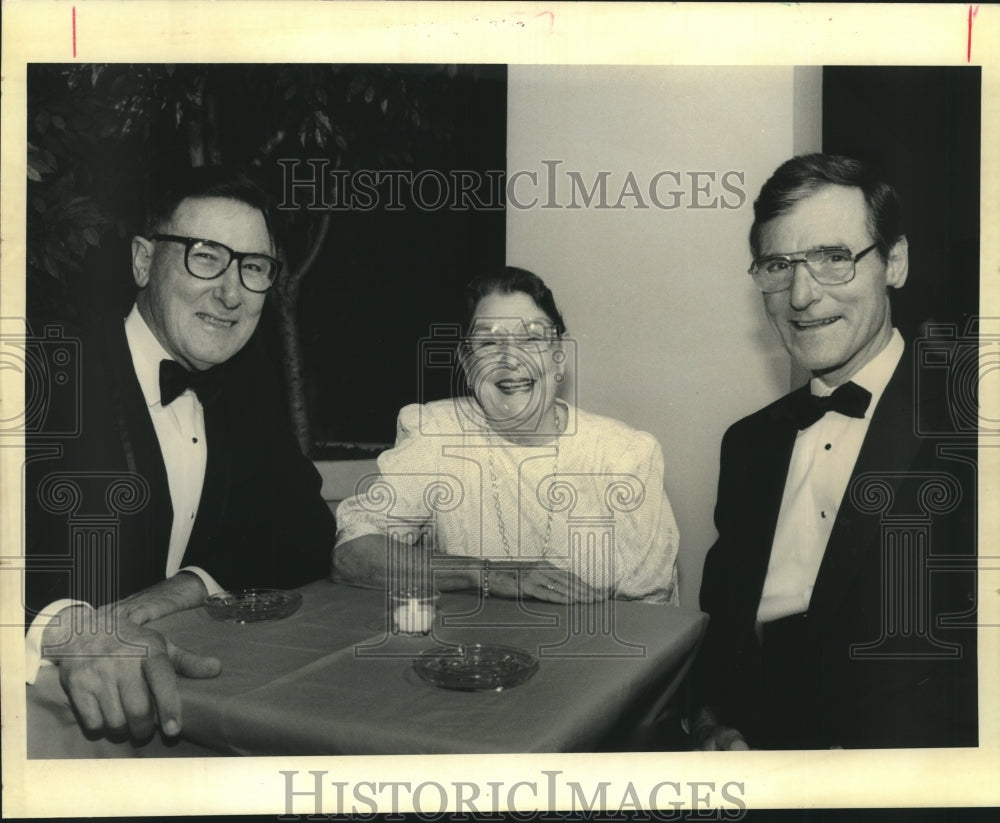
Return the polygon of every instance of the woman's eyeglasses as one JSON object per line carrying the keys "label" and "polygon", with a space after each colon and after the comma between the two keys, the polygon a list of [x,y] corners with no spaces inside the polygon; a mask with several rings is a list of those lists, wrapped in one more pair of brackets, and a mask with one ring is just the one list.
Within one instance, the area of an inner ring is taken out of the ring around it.
{"label": "woman's eyeglasses", "polygon": [[510,346],[529,353],[543,353],[551,349],[559,338],[558,331],[554,325],[534,321],[525,323],[521,321],[511,327],[509,323],[505,329],[496,323],[489,328],[474,329],[463,343],[469,352],[477,356],[488,356],[499,351],[502,346]]}

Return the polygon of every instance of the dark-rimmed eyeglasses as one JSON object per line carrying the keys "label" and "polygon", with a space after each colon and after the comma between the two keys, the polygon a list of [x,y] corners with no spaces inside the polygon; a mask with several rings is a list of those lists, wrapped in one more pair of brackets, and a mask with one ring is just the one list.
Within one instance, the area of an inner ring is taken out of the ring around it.
{"label": "dark-rimmed eyeglasses", "polygon": [[281,263],[270,256],[257,253],[237,252],[222,244],[211,240],[167,234],[154,234],[150,239],[157,241],[169,241],[185,245],[185,265],[189,273],[199,279],[208,280],[216,279],[228,269],[233,260],[237,261],[240,280],[244,288],[256,293],[266,292],[274,283],[280,271]]}
{"label": "dark-rimmed eyeglasses", "polygon": [[758,288],[765,294],[777,293],[789,289],[792,284],[795,268],[800,263],[804,263],[813,278],[819,283],[825,285],[840,285],[852,281],[856,272],[856,263],[875,248],[878,244],[873,244],[855,255],[849,249],[842,247],[826,247],[780,255],[769,255],[756,258],[748,270]]}

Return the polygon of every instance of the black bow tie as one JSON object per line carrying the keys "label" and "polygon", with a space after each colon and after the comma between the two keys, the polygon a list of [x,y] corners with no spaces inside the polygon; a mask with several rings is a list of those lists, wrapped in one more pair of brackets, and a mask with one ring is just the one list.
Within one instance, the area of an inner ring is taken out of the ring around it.
{"label": "black bow tie", "polygon": [[799,401],[794,410],[797,427],[801,430],[807,428],[815,423],[829,411],[835,411],[849,417],[863,418],[871,400],[871,393],[862,387],[852,382],[847,382],[827,396],[820,396],[804,393],[799,397]]}
{"label": "black bow tie", "polygon": [[159,381],[161,396],[161,405],[167,406],[187,389],[192,389],[196,394],[203,405],[213,398],[218,392],[220,388],[217,374],[214,369],[203,371],[188,371],[179,363],[173,360],[161,360],[159,374]]}

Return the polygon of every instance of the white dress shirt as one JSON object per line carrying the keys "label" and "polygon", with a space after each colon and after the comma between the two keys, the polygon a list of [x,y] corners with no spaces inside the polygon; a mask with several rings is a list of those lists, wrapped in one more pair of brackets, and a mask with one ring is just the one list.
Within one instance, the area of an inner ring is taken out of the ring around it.
{"label": "white dress shirt", "polygon": [[[203,487],[207,456],[207,443],[202,405],[193,391],[188,389],[167,406],[160,403],[159,365],[162,360],[173,359],[155,337],[135,305],[125,321],[125,333],[133,364],[152,422],[164,462],[173,513],[167,560],[163,574],[166,579],[182,570],[198,574],[210,594],[223,590],[208,573],[197,567],[180,567],[193,528]],[[39,666],[48,664],[41,657],[42,634],[52,618],[68,605],[88,605],[72,599],[61,599],[47,606],[34,620],[26,635],[26,681],[33,683]]]}
{"label": "white dress shirt", "polygon": [[161,360],[172,359],[150,330],[137,308],[133,307],[125,322],[125,332],[139,384],[146,402],[164,461],[173,511],[173,518],[165,573],[168,578],[178,571],[193,527],[203,486],[207,455],[203,408],[194,391],[188,389],[166,406],[160,403],[159,369]]}
{"label": "white dress shirt", "polygon": [[[768,622],[806,611],[809,606],[816,578],[844,495],[875,409],[903,353],[904,341],[894,328],[890,343],[852,378],[853,382],[869,391],[872,397],[864,418],[851,418],[836,412],[828,412],[811,426],[798,432],[791,457],[757,618],[759,622]],[[818,378],[810,380],[810,393],[821,396],[829,395],[835,389]]]}

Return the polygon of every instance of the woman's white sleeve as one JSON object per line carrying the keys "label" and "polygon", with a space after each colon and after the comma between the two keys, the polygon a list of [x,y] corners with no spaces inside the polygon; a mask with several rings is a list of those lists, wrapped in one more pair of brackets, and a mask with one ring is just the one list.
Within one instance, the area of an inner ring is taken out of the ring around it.
{"label": "woman's white sleeve", "polygon": [[663,476],[664,472],[662,448],[652,435],[642,434],[626,458],[631,467],[630,472],[641,482],[644,495],[641,506],[616,517],[616,551],[618,563],[623,563],[616,593],[617,598],[636,599],[679,605],[676,564],[679,541],[679,534],[670,503],[664,490]]}
{"label": "woman's white sleeve", "polygon": [[422,524],[429,520],[429,512],[424,500],[429,476],[435,472],[433,443],[421,434],[421,406],[411,405],[403,408],[398,415],[395,447],[382,453],[377,459],[379,473],[362,478],[354,495],[342,501],[337,510],[337,546],[364,535],[385,535],[391,531],[401,542],[412,543],[419,539]]}

